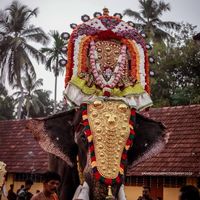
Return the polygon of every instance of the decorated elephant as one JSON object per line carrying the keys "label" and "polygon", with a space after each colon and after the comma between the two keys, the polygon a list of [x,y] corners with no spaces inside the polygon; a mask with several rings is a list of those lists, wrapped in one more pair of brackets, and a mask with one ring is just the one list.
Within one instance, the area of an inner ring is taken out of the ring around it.
{"label": "decorated elephant", "polygon": [[[108,186],[102,181],[97,181],[97,180],[93,173],[91,163],[91,158],[89,152],[89,144],[86,136],[84,132],[84,126],[80,124],[81,116],[79,111],[73,110],[61,113],[42,119],[37,119],[29,121],[29,129],[31,129],[35,138],[43,149],[49,153],[49,169],[58,172],[62,177],[62,182],[59,193],[61,200],[70,200],[73,198],[75,191],[79,185],[86,181],[90,189],[88,195],[90,199],[104,199],[108,194]],[[125,162],[125,170],[124,174],[126,174],[126,170],[128,166],[132,166],[145,159],[146,155],[150,156],[152,150],[155,146],[160,147],[157,151],[161,150],[165,143],[163,129],[164,131],[164,126],[160,123],[147,118],[137,113],[136,112],[135,131],[135,136],[133,144],[128,151],[127,158]],[[120,187],[124,180],[119,184],[113,184],[111,188],[112,190],[112,194],[117,199]]]}
{"label": "decorated elephant", "polygon": [[110,199],[117,199],[122,200],[126,199],[123,187],[127,166],[142,161],[146,154],[150,156],[152,148],[156,146],[163,147],[164,141],[163,132],[164,128],[162,124],[146,118],[137,112],[152,105],[150,96],[149,79],[149,58],[147,54],[147,50],[151,46],[146,44],[143,38],[132,26],[131,22],[127,23],[121,20],[121,14],[116,14],[113,16],[109,16],[108,9],[103,9],[103,15],[95,12],[93,20],[86,15],[82,16],[83,23],[78,26],[72,24],[73,31],[71,35],[67,33],[62,34],[64,38],[69,39],[68,46],[65,84],[65,98],[68,103],[75,105],[76,109],[61,113],[39,120],[30,120],[29,127],[33,132],[34,136],[44,150],[50,153],[50,157],[49,168],[58,172],[63,177],[63,181],[60,190],[60,196],[61,200],[72,199],[97,200]]}

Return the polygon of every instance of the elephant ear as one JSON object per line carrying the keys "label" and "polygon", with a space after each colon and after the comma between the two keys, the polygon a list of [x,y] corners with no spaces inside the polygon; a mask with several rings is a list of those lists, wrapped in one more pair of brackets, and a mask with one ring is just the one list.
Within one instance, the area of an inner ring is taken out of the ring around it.
{"label": "elephant ear", "polygon": [[136,118],[135,125],[134,129],[136,134],[133,143],[132,147],[129,149],[128,154],[128,165],[132,165],[133,166],[143,161],[148,158],[149,158],[158,153],[164,148],[165,144],[165,140],[164,135],[165,137],[165,131],[164,133],[165,128],[163,124],[161,122],[157,122],[148,118],[145,117],[137,113],[136,114]]}
{"label": "elephant ear", "polygon": [[74,139],[74,121],[76,124],[78,120],[75,120],[76,112],[75,110],[72,110],[68,111],[57,114],[44,118],[38,119],[34,119],[29,121],[27,127],[33,134],[35,138],[38,142],[42,149],[47,152],[55,155],[65,161],[68,166],[73,167],[74,164],[76,160],[76,156],[78,151]]}

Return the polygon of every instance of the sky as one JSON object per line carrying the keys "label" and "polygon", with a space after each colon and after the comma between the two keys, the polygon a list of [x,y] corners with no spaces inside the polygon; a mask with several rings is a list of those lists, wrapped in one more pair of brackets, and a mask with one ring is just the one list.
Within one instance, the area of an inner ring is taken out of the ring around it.
{"label": "sky", "polygon": [[[139,6],[138,0],[73,0],[20,0],[21,3],[26,5],[33,9],[37,7],[39,8],[39,13],[37,18],[32,18],[31,23],[35,25],[40,27],[47,33],[51,30],[57,30],[61,33],[63,32],[67,32],[71,33],[72,31],[69,26],[72,22],[77,24],[81,23],[81,16],[85,14],[89,15],[92,19],[94,12],[102,12],[103,7],[108,7],[111,16],[115,13],[123,13],[124,10],[128,8],[139,12]],[[199,12],[200,4],[200,0],[165,0],[166,3],[170,3],[171,8],[171,12],[166,12],[161,18],[162,20],[180,22],[187,22],[197,26],[197,31],[200,32],[200,16]],[[44,65],[39,65],[35,62],[35,67],[37,75],[37,79],[43,78],[43,89],[52,91],[51,99],[54,95],[54,77],[52,72],[46,71]],[[63,100],[64,82],[64,75],[58,78],[58,100]],[[0,9],[5,9],[13,0],[0,0]],[[131,20],[131,18],[125,17],[122,20],[127,21]]]}

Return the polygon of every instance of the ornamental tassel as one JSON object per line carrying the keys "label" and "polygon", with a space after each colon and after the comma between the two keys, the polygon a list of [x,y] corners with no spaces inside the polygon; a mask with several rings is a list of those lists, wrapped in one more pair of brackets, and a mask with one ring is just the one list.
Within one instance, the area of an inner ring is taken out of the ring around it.
{"label": "ornamental tassel", "polygon": [[114,200],[115,199],[112,193],[111,186],[109,184],[108,189],[108,196],[106,196],[106,199],[109,200]]}

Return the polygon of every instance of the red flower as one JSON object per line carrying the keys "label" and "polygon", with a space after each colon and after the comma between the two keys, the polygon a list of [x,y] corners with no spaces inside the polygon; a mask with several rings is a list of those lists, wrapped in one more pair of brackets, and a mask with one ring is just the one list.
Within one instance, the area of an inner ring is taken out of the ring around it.
{"label": "red flower", "polygon": [[101,176],[99,173],[100,172],[95,172],[94,175],[97,181],[98,180],[99,180]]}
{"label": "red flower", "polygon": [[118,175],[116,178],[116,182],[119,183],[121,182],[120,177]]}
{"label": "red flower", "polygon": [[135,132],[132,128],[130,131],[130,134],[135,135]]}
{"label": "red flower", "polygon": [[130,120],[129,123],[129,124],[133,126],[134,124],[134,122]]}
{"label": "red flower", "polygon": [[94,155],[92,158],[91,156],[91,161],[96,161],[96,157]]}
{"label": "red flower", "polygon": [[87,115],[87,110],[83,110],[82,113],[82,115]]}
{"label": "red flower", "polygon": [[86,136],[90,136],[91,134],[91,130],[85,130],[85,134]]}
{"label": "red flower", "polygon": [[104,94],[102,95],[109,97],[111,96],[109,95],[111,95],[109,91],[104,91]]}
{"label": "red flower", "polygon": [[90,125],[89,124],[89,122],[87,120],[83,122],[84,126]]}
{"label": "red flower", "polygon": [[111,185],[112,183],[112,179],[109,179],[107,178],[106,177],[105,182],[107,185]]}
{"label": "red flower", "polygon": [[88,148],[90,148],[90,152],[94,151],[94,145],[92,145]]}
{"label": "red flower", "polygon": [[127,145],[131,145],[132,141],[133,140],[128,139],[127,143],[125,144]]}
{"label": "red flower", "polygon": [[131,115],[134,116],[135,116],[135,110],[133,109],[131,109]]}
{"label": "red flower", "polygon": [[127,157],[127,154],[123,153],[122,155],[122,159],[124,159],[124,161]]}
{"label": "red flower", "polygon": [[124,165],[121,163],[120,162],[120,166],[123,170],[124,169]]}

